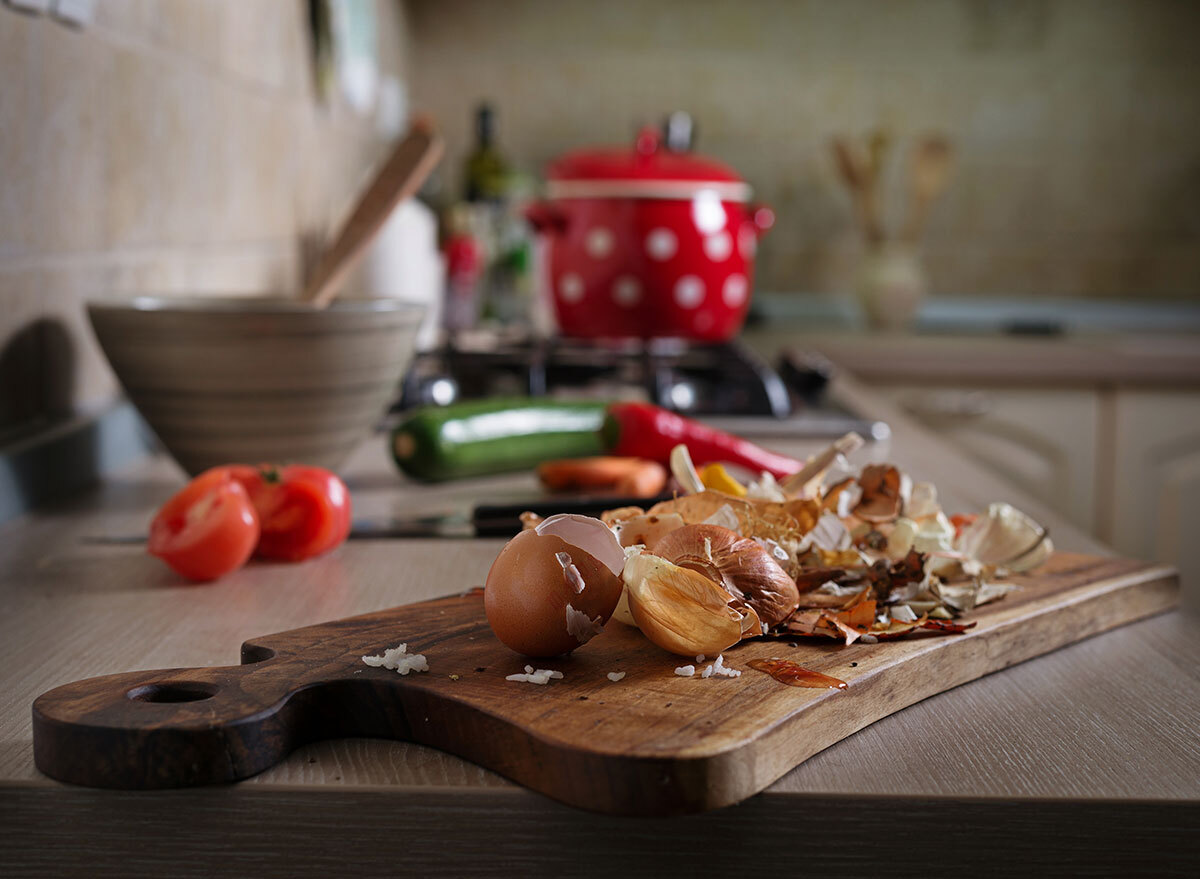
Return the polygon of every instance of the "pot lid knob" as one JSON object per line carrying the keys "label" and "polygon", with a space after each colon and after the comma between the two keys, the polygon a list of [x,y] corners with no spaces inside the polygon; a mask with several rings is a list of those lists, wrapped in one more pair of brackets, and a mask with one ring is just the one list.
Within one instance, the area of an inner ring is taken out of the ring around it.
{"label": "pot lid knob", "polygon": [[660,134],[654,126],[643,126],[639,132],[635,141],[635,151],[638,157],[639,164],[646,164],[657,153],[660,143]]}

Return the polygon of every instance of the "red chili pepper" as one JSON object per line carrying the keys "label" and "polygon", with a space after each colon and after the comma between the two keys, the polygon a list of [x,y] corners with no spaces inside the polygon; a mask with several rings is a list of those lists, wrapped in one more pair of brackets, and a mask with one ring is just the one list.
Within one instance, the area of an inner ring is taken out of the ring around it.
{"label": "red chili pepper", "polygon": [[679,443],[686,445],[694,463],[700,465],[715,462],[724,462],[739,465],[756,472],[766,471],[779,480],[801,469],[803,462],[764,449],[740,437],[711,428],[654,405],[645,403],[614,403],[609,406],[601,433],[610,455],[647,458],[668,465],[672,448]]}

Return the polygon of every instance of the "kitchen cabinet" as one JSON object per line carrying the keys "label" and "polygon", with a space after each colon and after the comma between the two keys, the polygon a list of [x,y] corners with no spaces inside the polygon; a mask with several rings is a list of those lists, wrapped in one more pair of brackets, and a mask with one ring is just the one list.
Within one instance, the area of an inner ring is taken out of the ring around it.
{"label": "kitchen cabinet", "polygon": [[1095,533],[1097,520],[1097,472],[1099,452],[1100,394],[1089,390],[1066,389],[982,388],[968,386],[876,385],[875,390],[899,404],[905,411],[971,456],[1090,533]]}
{"label": "kitchen cabinet", "polygon": [[1200,542],[1189,538],[1200,533],[1200,392],[1193,390],[1006,388],[958,386],[934,387],[903,384],[874,388],[973,458],[1123,554],[1173,563],[1180,568],[1185,590],[1200,601]]}
{"label": "kitchen cabinet", "polygon": [[1112,394],[1113,458],[1111,502],[1105,505],[1102,528],[1108,541],[1123,554],[1170,561],[1179,567],[1185,591],[1200,589],[1200,467],[1200,392],[1129,390]]}
{"label": "kitchen cabinet", "polygon": [[1185,600],[1200,607],[1200,542],[1188,538],[1200,530],[1200,347],[1185,317],[1178,315],[1178,331],[1149,333],[1081,333],[1049,338],[1018,337],[1000,334],[874,334],[863,332],[816,332],[810,325],[801,334],[781,326],[761,335],[760,351],[791,349],[820,353],[997,475],[1123,554],[1176,564],[1181,570]]}

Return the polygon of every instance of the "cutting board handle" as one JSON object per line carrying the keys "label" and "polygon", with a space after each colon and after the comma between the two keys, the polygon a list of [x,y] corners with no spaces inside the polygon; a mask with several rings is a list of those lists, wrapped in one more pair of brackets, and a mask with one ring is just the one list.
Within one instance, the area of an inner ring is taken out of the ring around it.
{"label": "cutting board handle", "polygon": [[[399,701],[371,699],[380,681],[329,674],[329,668],[307,666],[293,657],[272,657],[258,663],[250,653],[242,666],[144,671],[96,677],[61,686],[40,696],[33,704],[35,763],[41,771],[62,781],[109,788],[158,788],[229,782],[251,776],[282,760],[296,746],[322,737],[383,731],[388,737],[403,738],[408,725]],[[364,715],[362,705],[376,705],[375,712]]]}

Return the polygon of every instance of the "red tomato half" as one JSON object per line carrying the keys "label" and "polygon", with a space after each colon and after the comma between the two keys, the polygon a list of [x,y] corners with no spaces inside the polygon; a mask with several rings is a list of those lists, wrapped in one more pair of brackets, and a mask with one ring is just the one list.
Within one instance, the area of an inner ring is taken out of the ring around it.
{"label": "red tomato half", "polygon": [[199,581],[213,580],[242,566],[253,552],[259,537],[259,525],[257,513],[246,489],[221,467],[201,474],[170,499],[159,511],[151,523],[147,552],[162,559],[182,576]]}
{"label": "red tomato half", "polygon": [[256,554],[266,558],[297,561],[321,555],[337,547],[346,539],[351,527],[351,504],[349,491],[341,479],[330,471],[315,467],[294,465],[279,468],[267,467],[232,466],[224,469],[246,489],[257,511],[261,528]]}

